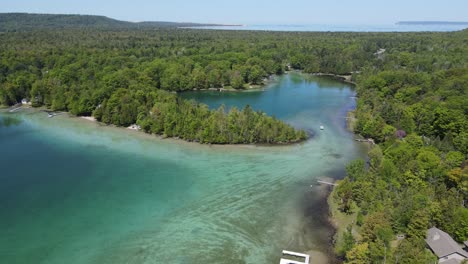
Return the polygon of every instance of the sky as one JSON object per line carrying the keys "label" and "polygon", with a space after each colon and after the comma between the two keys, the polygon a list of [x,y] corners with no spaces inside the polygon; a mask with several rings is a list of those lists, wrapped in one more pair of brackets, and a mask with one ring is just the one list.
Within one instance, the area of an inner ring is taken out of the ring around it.
{"label": "sky", "polygon": [[81,0],[62,1],[58,0],[0,0],[0,13],[7,12],[18,12],[64,14],[79,14],[102,15],[117,19],[136,22],[141,21],[203,22],[208,23],[239,24],[353,24],[378,25],[393,24],[398,21],[409,20],[468,21],[468,0],[327,0],[281,0],[232,0],[228,1],[218,0]]}

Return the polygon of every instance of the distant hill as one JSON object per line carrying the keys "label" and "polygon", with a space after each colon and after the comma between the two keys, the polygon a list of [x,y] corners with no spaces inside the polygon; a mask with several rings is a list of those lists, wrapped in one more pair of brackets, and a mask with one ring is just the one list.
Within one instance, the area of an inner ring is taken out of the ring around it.
{"label": "distant hill", "polygon": [[396,23],[398,25],[468,25],[468,22],[456,21],[401,21]]}
{"label": "distant hill", "polygon": [[10,13],[0,13],[0,31],[26,31],[36,29],[60,29],[83,28],[116,29],[155,28],[186,27],[213,26],[223,26],[218,24],[185,23],[156,21],[152,22],[135,22],[121,21],[103,16],[89,15],[73,15],[51,14]]}

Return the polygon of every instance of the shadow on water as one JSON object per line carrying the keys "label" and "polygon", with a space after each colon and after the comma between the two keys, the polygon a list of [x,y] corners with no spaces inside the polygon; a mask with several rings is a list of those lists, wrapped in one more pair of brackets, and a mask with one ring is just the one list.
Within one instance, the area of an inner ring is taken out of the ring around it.
{"label": "shadow on water", "polygon": [[[303,231],[307,235],[305,236],[311,238],[310,244],[314,246],[314,250],[319,250],[327,255],[327,263],[333,264],[337,263],[341,263],[334,251],[333,246],[333,237],[336,231],[330,220],[329,207],[327,199],[334,187],[316,183],[310,186],[310,191],[305,193],[301,201],[301,207],[304,214],[305,227]],[[342,179],[345,175],[345,171],[343,167],[342,169],[335,169],[327,173],[328,178],[334,180]]]}
{"label": "shadow on water", "polygon": [[0,127],[9,127],[16,126],[20,125],[22,121],[20,119],[8,116],[6,116],[0,115]]}

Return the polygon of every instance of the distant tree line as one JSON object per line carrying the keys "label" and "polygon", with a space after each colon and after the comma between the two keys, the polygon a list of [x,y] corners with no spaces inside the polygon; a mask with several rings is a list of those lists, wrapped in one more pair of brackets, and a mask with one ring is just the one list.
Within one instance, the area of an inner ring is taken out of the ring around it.
{"label": "distant tree line", "polygon": [[150,29],[156,30],[162,28],[192,27],[207,26],[216,26],[216,24],[176,22],[155,21],[135,22],[122,21],[103,16],[89,15],[63,14],[45,14],[23,13],[0,13],[0,32],[21,32],[26,31],[49,30],[78,29],[109,30],[127,30]]}

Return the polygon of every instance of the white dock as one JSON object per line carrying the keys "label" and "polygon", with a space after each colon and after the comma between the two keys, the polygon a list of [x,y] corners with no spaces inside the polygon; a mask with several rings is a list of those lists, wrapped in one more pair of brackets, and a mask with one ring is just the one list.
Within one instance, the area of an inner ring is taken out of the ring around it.
{"label": "white dock", "polygon": [[282,252],[283,257],[285,257],[292,256],[292,257],[304,259],[304,261],[303,262],[296,260],[287,259],[283,258],[280,259],[280,264],[309,264],[310,259],[310,255],[300,253],[284,250]]}
{"label": "white dock", "polygon": [[338,186],[338,184],[333,183],[319,180],[316,182],[323,184],[334,186]]}

